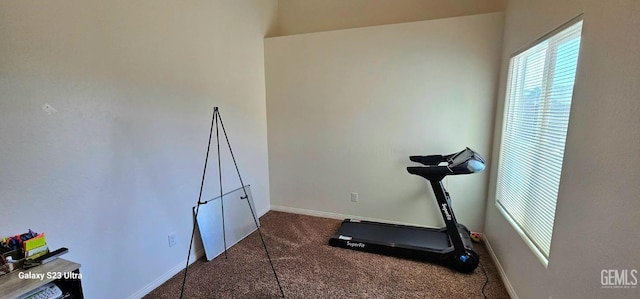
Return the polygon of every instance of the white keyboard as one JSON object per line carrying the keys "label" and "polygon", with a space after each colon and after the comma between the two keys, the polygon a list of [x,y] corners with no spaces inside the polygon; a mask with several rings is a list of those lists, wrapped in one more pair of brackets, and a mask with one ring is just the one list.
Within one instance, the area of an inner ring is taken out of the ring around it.
{"label": "white keyboard", "polygon": [[59,287],[52,282],[33,290],[26,294],[17,299],[58,299],[63,297],[63,294]]}

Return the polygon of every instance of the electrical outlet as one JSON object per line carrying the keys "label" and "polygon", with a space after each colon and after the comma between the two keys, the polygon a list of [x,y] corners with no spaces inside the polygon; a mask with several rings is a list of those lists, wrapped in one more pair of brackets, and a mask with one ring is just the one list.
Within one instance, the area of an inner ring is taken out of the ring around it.
{"label": "electrical outlet", "polygon": [[358,197],[359,199],[358,193],[354,192],[352,192],[351,195],[351,202],[358,202]]}
{"label": "electrical outlet", "polygon": [[174,247],[172,246],[176,245],[176,234],[174,233],[172,233],[168,235],[168,239],[169,247]]}

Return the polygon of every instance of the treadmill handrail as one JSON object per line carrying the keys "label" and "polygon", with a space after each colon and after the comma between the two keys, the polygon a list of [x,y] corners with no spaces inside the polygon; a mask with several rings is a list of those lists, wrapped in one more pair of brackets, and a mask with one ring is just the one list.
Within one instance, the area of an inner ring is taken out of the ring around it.
{"label": "treadmill handrail", "polygon": [[414,162],[420,163],[427,166],[436,166],[441,163],[443,162],[447,162],[453,155],[453,154],[449,155],[445,155],[447,156],[439,155],[431,155],[421,156],[417,155],[413,156],[410,156],[410,160]]}
{"label": "treadmill handrail", "polygon": [[[445,156],[441,155],[419,156],[411,156],[410,158],[412,161],[421,163],[427,166],[413,166],[407,167],[407,171],[411,174],[418,175],[428,179],[441,178],[448,175],[470,174],[482,171],[486,165],[484,160],[478,153],[467,147],[460,152]],[[447,162],[448,164],[444,166],[439,166],[437,165],[443,162]],[[438,161],[438,156],[441,162],[435,163],[435,161]]]}

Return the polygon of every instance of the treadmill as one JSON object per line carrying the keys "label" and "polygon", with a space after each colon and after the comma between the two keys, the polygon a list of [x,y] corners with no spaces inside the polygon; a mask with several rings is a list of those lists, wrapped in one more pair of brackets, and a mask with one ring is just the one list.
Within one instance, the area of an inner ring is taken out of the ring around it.
{"label": "treadmill", "polygon": [[407,171],[411,174],[418,175],[428,180],[432,187],[442,216],[446,226],[442,228],[430,228],[391,224],[351,219],[345,219],[338,230],[328,242],[331,246],[431,262],[443,265],[464,273],[472,273],[479,264],[479,256],[473,248],[469,230],[463,225],[458,223],[452,210],[450,197],[442,182],[445,176],[452,175],[471,174],[485,170],[485,161],[479,154],[469,148],[465,149],[454,154],[446,155],[410,156],[410,160],[425,165],[407,167]]}

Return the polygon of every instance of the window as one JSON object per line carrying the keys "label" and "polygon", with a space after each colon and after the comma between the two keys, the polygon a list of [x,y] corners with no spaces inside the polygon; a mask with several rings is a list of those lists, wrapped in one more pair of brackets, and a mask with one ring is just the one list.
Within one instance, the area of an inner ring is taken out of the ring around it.
{"label": "window", "polygon": [[529,48],[512,56],[510,61],[506,95],[504,123],[496,187],[496,202],[499,209],[531,248],[539,259],[547,266],[550,250],[552,234],[568,124],[581,38],[582,21],[579,17],[544,37]]}

